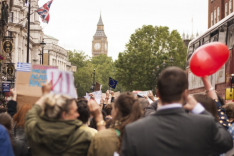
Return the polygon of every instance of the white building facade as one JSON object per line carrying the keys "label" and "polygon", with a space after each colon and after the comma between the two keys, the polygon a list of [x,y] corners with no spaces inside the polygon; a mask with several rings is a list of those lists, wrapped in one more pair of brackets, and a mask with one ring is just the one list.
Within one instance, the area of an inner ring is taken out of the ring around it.
{"label": "white building facade", "polygon": [[[29,63],[40,64],[42,61],[41,55],[42,51],[41,43],[43,39],[46,44],[43,51],[44,52],[43,59],[43,65],[53,65],[57,66],[61,70],[71,71],[71,64],[68,60],[67,51],[63,48],[58,45],[59,40],[53,37],[44,34],[41,25],[40,27],[39,15],[35,11],[39,8],[38,3],[39,0],[31,0],[31,5],[30,28],[30,38]],[[12,53],[12,63],[22,62],[27,62],[27,25],[28,23],[26,18],[27,16],[28,7],[25,5],[24,0],[13,0],[13,4],[11,10],[9,14],[8,27],[8,36],[13,36],[14,49]],[[41,57],[41,61],[40,60]]]}

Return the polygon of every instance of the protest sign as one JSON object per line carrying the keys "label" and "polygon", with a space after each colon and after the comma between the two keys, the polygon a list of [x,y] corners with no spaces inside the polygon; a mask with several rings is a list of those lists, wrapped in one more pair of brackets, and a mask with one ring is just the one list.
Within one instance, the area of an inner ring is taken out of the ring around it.
{"label": "protest sign", "polygon": [[66,95],[75,98],[77,98],[77,95],[76,90],[74,84],[74,80],[73,73],[71,72],[63,71],[55,69],[48,69],[47,72],[47,81],[52,83],[52,89],[51,93],[60,94]]}
{"label": "protest sign", "polygon": [[24,104],[32,104],[36,102],[42,95],[42,93],[41,86],[45,83],[47,79],[46,74],[46,70],[49,69],[55,69],[58,67],[54,66],[49,66],[37,65],[33,65],[29,63],[18,63],[17,66],[17,73],[16,78],[15,87],[17,91],[17,99],[18,105],[17,103],[17,108],[21,107]]}
{"label": "protest sign", "polygon": [[[102,96],[102,91],[100,90],[101,91],[96,91],[91,93],[93,94],[95,99],[98,104],[100,104],[100,103]],[[90,98],[89,93],[86,93],[85,99],[86,98],[88,100],[90,100],[91,96]]]}
{"label": "protest sign", "polygon": [[138,91],[137,94],[138,95],[142,96],[143,98],[144,96],[148,98],[147,99],[149,102],[150,103],[154,102],[150,99],[149,100],[148,93],[149,92],[153,92],[150,90],[148,91]]}
{"label": "protest sign", "polygon": [[101,90],[101,84],[98,82],[96,82],[94,91],[98,91]]}

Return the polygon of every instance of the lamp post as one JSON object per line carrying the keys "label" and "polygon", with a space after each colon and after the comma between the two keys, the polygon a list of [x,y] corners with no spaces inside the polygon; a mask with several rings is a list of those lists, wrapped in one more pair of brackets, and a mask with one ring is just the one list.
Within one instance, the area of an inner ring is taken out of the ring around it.
{"label": "lamp post", "polygon": [[42,53],[41,52],[38,54],[40,57],[40,65],[41,63],[41,57]]}
{"label": "lamp post", "polygon": [[174,59],[171,55],[170,60],[171,66],[172,66]]}
{"label": "lamp post", "polygon": [[42,55],[41,53],[42,57],[42,65],[44,63],[43,60],[44,46],[45,48],[46,42],[45,44],[44,39],[42,39],[42,42],[40,44],[42,48]]}
{"label": "lamp post", "polygon": [[94,92],[95,88],[95,68],[93,72],[91,75],[92,78],[93,76],[93,82],[91,88],[90,86],[90,90]]}
{"label": "lamp post", "polygon": [[165,60],[164,60],[162,64],[163,65],[163,69],[164,69],[166,65]]}
{"label": "lamp post", "polygon": [[155,83],[156,79],[155,81],[156,77],[155,69],[153,69],[152,73],[153,77],[153,81],[152,86],[153,84],[152,89],[153,94],[154,93]]}

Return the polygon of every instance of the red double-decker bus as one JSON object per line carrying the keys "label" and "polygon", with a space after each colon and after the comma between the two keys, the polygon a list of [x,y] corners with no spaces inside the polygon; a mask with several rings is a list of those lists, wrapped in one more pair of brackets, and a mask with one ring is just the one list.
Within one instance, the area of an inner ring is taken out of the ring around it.
{"label": "red double-decker bus", "polygon": [[204,33],[198,37],[192,40],[189,44],[187,54],[186,70],[188,75],[189,85],[189,92],[190,94],[194,94],[201,93],[205,91],[203,84],[200,77],[195,76],[190,70],[189,63],[190,60],[192,55],[197,48],[205,44],[212,42],[220,42],[225,44],[228,46],[230,54],[228,60],[222,68],[212,75],[208,76],[213,86],[221,97],[228,100],[230,100],[230,96],[234,97],[229,92],[227,96],[228,97],[229,95],[229,99],[225,96],[226,94],[226,89],[231,87],[231,81],[232,73],[234,76],[234,48],[233,50],[234,42],[234,13],[232,13],[225,18],[220,21],[210,28]]}

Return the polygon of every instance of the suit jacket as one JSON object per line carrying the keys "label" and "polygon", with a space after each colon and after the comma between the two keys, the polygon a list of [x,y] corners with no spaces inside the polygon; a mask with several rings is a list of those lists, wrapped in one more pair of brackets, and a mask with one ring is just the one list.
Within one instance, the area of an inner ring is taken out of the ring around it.
{"label": "suit jacket", "polygon": [[183,108],[174,108],[170,109],[160,110],[153,114],[136,122],[130,124],[126,126],[121,148],[121,156],[188,156],[207,156],[214,153],[224,153],[232,148],[232,138],[228,131],[223,128],[220,124],[215,121],[211,114],[205,111],[201,114],[187,114]]}
{"label": "suit jacket", "polygon": [[157,110],[157,101],[154,102],[147,107],[145,108],[144,117],[148,116],[153,113]]}

